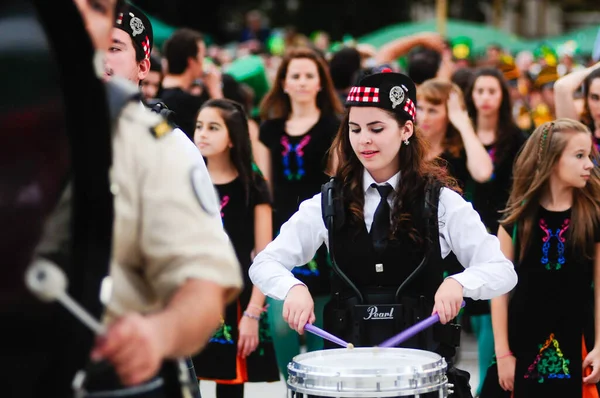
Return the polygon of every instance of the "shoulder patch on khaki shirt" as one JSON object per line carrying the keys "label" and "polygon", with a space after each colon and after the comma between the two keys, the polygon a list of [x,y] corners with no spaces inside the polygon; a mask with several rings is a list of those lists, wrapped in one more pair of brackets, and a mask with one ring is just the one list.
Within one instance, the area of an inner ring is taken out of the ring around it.
{"label": "shoulder patch on khaki shirt", "polygon": [[210,215],[214,216],[220,212],[219,205],[217,198],[217,194],[206,168],[199,165],[191,169],[190,175],[192,186],[196,197],[203,210]]}
{"label": "shoulder patch on khaki shirt", "polygon": [[157,138],[161,138],[169,133],[173,131],[173,126],[166,121],[164,120],[150,128],[151,133]]}

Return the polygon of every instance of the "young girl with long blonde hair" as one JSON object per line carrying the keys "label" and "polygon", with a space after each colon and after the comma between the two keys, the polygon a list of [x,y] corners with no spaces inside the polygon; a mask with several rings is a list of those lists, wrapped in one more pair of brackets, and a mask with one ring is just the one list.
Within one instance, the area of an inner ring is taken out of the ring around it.
{"label": "young girl with long blonde hair", "polygon": [[600,314],[600,291],[593,288],[600,283],[600,172],[592,163],[599,157],[589,129],[581,123],[570,119],[559,119],[542,125],[536,129],[517,158],[514,169],[514,180],[504,219],[499,226],[498,235],[503,253],[514,262],[519,278],[518,284],[511,293],[492,299],[491,309],[495,343],[495,362],[488,370],[481,397],[541,397],[545,396],[568,397],[598,397],[595,384],[600,380]]}

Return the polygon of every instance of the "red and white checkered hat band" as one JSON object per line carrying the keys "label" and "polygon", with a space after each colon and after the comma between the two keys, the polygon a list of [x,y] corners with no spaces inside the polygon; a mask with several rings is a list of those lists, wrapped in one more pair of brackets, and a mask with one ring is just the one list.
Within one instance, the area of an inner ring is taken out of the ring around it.
{"label": "red and white checkered hat band", "polygon": [[142,43],[142,48],[144,52],[146,60],[150,58],[151,49],[150,46],[150,41],[148,36],[146,34],[145,38]]}
{"label": "red and white checkered hat band", "polygon": [[379,101],[379,88],[371,87],[360,87],[356,86],[351,88],[351,89],[346,100],[348,102],[355,102],[378,103]]}
{"label": "red and white checkered hat band", "polygon": [[414,103],[410,98],[406,98],[404,106],[404,111],[410,115],[412,117],[413,121],[416,120],[416,107]]}

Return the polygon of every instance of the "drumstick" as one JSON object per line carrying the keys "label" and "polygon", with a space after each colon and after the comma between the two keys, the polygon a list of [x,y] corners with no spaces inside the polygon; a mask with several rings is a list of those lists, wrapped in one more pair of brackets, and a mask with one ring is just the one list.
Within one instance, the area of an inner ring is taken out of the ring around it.
{"label": "drumstick", "polygon": [[38,258],[29,267],[26,274],[26,284],[30,291],[43,301],[51,302],[55,300],[59,301],[68,311],[96,334],[101,335],[105,333],[106,329],[99,321],[94,318],[77,302],[67,293],[67,278],[63,271],[58,267],[49,261],[42,258]]}
{"label": "drumstick", "polygon": [[305,330],[322,338],[331,342],[350,349],[354,348],[354,344],[346,342],[338,337],[335,336],[309,323],[307,323],[304,328]]}
{"label": "drumstick", "polygon": [[[438,312],[425,319],[406,329],[395,336],[381,343],[378,347],[394,347],[411,338],[422,331],[440,321]],[[461,308],[465,306],[465,301],[462,301]]]}

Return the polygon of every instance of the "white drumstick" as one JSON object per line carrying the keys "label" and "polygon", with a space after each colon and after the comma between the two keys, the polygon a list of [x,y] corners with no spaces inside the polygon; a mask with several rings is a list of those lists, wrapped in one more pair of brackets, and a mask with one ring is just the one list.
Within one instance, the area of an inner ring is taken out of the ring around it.
{"label": "white drumstick", "polygon": [[57,300],[70,312],[83,323],[98,335],[104,334],[106,329],[99,321],[95,319],[82,307],[67,294],[67,278],[63,271],[53,263],[43,258],[36,258],[27,270],[25,280],[26,284],[30,291],[43,301],[51,302]]}

